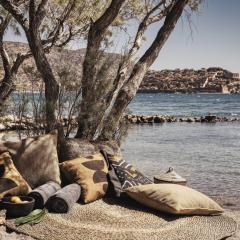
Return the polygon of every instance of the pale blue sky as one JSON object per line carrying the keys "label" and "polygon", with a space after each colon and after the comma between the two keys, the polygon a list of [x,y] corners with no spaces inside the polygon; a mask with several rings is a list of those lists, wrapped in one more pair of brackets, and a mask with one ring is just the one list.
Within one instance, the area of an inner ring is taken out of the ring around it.
{"label": "pale blue sky", "polygon": [[[168,68],[168,69],[183,68],[193,68],[198,69],[204,67],[217,66],[225,68],[234,72],[240,72],[240,4],[240,0],[205,0],[205,2],[201,7],[200,12],[192,16],[193,24],[193,32],[192,37],[187,23],[184,19],[179,21],[176,28],[165,45],[156,61],[151,68],[158,70]],[[155,25],[147,33],[147,41],[141,52],[143,52],[147,44],[149,44],[154,37],[159,26]],[[16,41],[23,40],[23,38],[19,38],[8,32],[6,40]]]}
{"label": "pale blue sky", "polygon": [[186,23],[179,22],[177,27],[167,43],[165,45],[157,60],[152,67],[153,69],[172,68],[198,68],[212,66],[219,66],[236,72],[240,72],[240,0],[206,0],[201,9],[199,14],[193,17],[194,26],[193,39],[191,39],[190,31]]}

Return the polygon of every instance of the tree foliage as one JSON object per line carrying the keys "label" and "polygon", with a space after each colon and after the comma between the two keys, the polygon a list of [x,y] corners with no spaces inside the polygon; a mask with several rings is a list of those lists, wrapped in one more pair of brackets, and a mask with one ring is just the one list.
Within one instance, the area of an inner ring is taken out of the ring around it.
{"label": "tree foliage", "polygon": [[[135,95],[146,72],[158,56],[162,48],[181,17],[185,12],[188,16],[193,11],[197,11],[201,0],[52,0],[31,0],[13,1],[7,0],[1,2],[0,13],[5,16],[10,14],[15,20],[12,25],[17,29],[20,25],[25,33],[35,62],[45,84],[46,110],[46,115],[49,125],[49,129],[56,127],[56,123],[61,81],[54,73],[51,66],[46,57],[46,53],[53,47],[63,48],[72,41],[86,43],[86,52],[83,64],[83,72],[81,81],[82,99],[79,111],[79,128],[76,136],[92,140],[101,139],[114,139],[118,131],[122,117],[128,105]],[[116,56],[115,60],[105,54],[117,46],[117,41],[113,40],[117,32],[124,33],[130,37],[127,45],[123,42],[124,54]],[[143,54],[139,56],[140,50],[145,39],[147,30],[155,23],[156,36]],[[128,24],[134,24],[136,30],[135,35],[129,32]],[[117,65],[114,74],[112,71],[113,65]]]}

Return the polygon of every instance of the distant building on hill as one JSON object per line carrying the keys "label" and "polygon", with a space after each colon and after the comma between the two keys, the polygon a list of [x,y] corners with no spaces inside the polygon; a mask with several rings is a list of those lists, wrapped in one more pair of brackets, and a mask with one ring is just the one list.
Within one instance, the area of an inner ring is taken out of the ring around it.
{"label": "distant building on hill", "polygon": [[233,73],[232,78],[237,79],[239,79],[239,73]]}

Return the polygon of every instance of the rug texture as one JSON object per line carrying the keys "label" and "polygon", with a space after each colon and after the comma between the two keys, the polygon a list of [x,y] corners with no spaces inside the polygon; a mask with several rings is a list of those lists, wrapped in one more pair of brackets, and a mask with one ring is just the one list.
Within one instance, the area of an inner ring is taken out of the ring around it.
{"label": "rug texture", "polygon": [[122,201],[110,199],[102,199],[86,205],[75,204],[71,211],[67,214],[48,214],[42,222],[33,226],[28,225],[16,226],[14,220],[6,220],[6,226],[13,230],[33,237],[37,239],[46,240],[59,240],[63,239],[72,240],[101,240],[144,240],[148,239],[155,240],[220,240],[233,235],[237,229],[237,224],[232,218],[225,216],[216,216],[208,217],[204,216],[184,217],[179,217],[175,218],[143,207],[132,201]]}

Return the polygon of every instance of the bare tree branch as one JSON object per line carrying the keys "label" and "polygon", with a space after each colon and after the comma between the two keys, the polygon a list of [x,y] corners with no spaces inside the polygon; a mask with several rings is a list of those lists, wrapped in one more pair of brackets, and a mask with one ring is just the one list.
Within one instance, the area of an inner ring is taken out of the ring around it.
{"label": "bare tree branch", "polygon": [[[104,122],[108,116],[109,113],[116,99],[118,93],[121,88],[126,80],[128,71],[130,71],[131,66],[133,62],[135,56],[139,49],[140,49],[144,34],[149,25],[161,20],[162,19],[168,14],[171,9],[173,5],[174,1],[173,1],[167,6],[165,6],[166,2],[166,0],[162,0],[149,11],[147,13],[139,25],[133,44],[128,53],[126,58],[120,63],[116,76],[113,82],[113,87],[111,91],[109,91],[106,97],[106,109],[101,120],[94,136],[94,139],[97,138],[100,132]],[[153,16],[152,15],[157,11],[159,11],[159,13]],[[162,9],[160,8],[163,7]]]}
{"label": "bare tree branch", "polygon": [[[75,7],[76,5],[76,0],[69,0],[68,4],[67,5],[64,10],[63,10],[61,15],[58,19],[58,23],[55,27],[53,31],[49,34],[48,38],[51,42],[51,45],[54,45],[57,41],[60,34],[61,27],[62,29],[64,25],[64,23],[71,13]],[[63,41],[66,43],[62,43],[61,46],[63,46],[67,44],[71,39],[73,35],[73,33],[71,27],[70,27],[69,31],[69,35],[67,39],[67,40]]]}
{"label": "bare tree branch", "polygon": [[103,34],[106,30],[111,24],[115,19],[118,14],[121,7],[125,1],[126,0],[112,0],[110,5],[109,6],[103,14],[97,21],[92,24],[91,28],[93,33],[97,34],[98,36],[102,36]]}
{"label": "bare tree branch", "polygon": [[9,57],[4,47],[3,42],[3,37],[6,29],[11,20],[11,16],[12,15],[8,14],[7,15],[4,19],[1,15],[0,32],[0,54],[2,59],[4,71],[5,71],[5,75],[10,75],[10,71],[11,69]]}
{"label": "bare tree branch", "polygon": [[164,22],[157,35],[155,39],[151,45],[144,54],[134,66],[130,76],[119,92],[114,104],[104,124],[104,128],[99,138],[106,139],[112,138],[116,130],[124,111],[132,99],[135,95],[146,72],[158,56],[161,49],[173,30],[176,24],[182,13],[184,8],[188,2],[188,0],[176,0],[173,6],[170,11],[167,15]]}
{"label": "bare tree branch", "polygon": [[18,54],[11,68],[11,74],[17,74],[19,68],[24,61],[29,58],[32,57],[32,53],[30,52],[28,52],[24,54]]}
{"label": "bare tree branch", "polygon": [[24,29],[25,30],[27,30],[29,26],[29,24],[28,20],[22,12],[19,7],[18,7],[11,2],[13,1],[5,0],[0,2],[2,3],[1,4],[5,10],[6,10],[10,13],[11,13],[14,18],[19,22]]}

